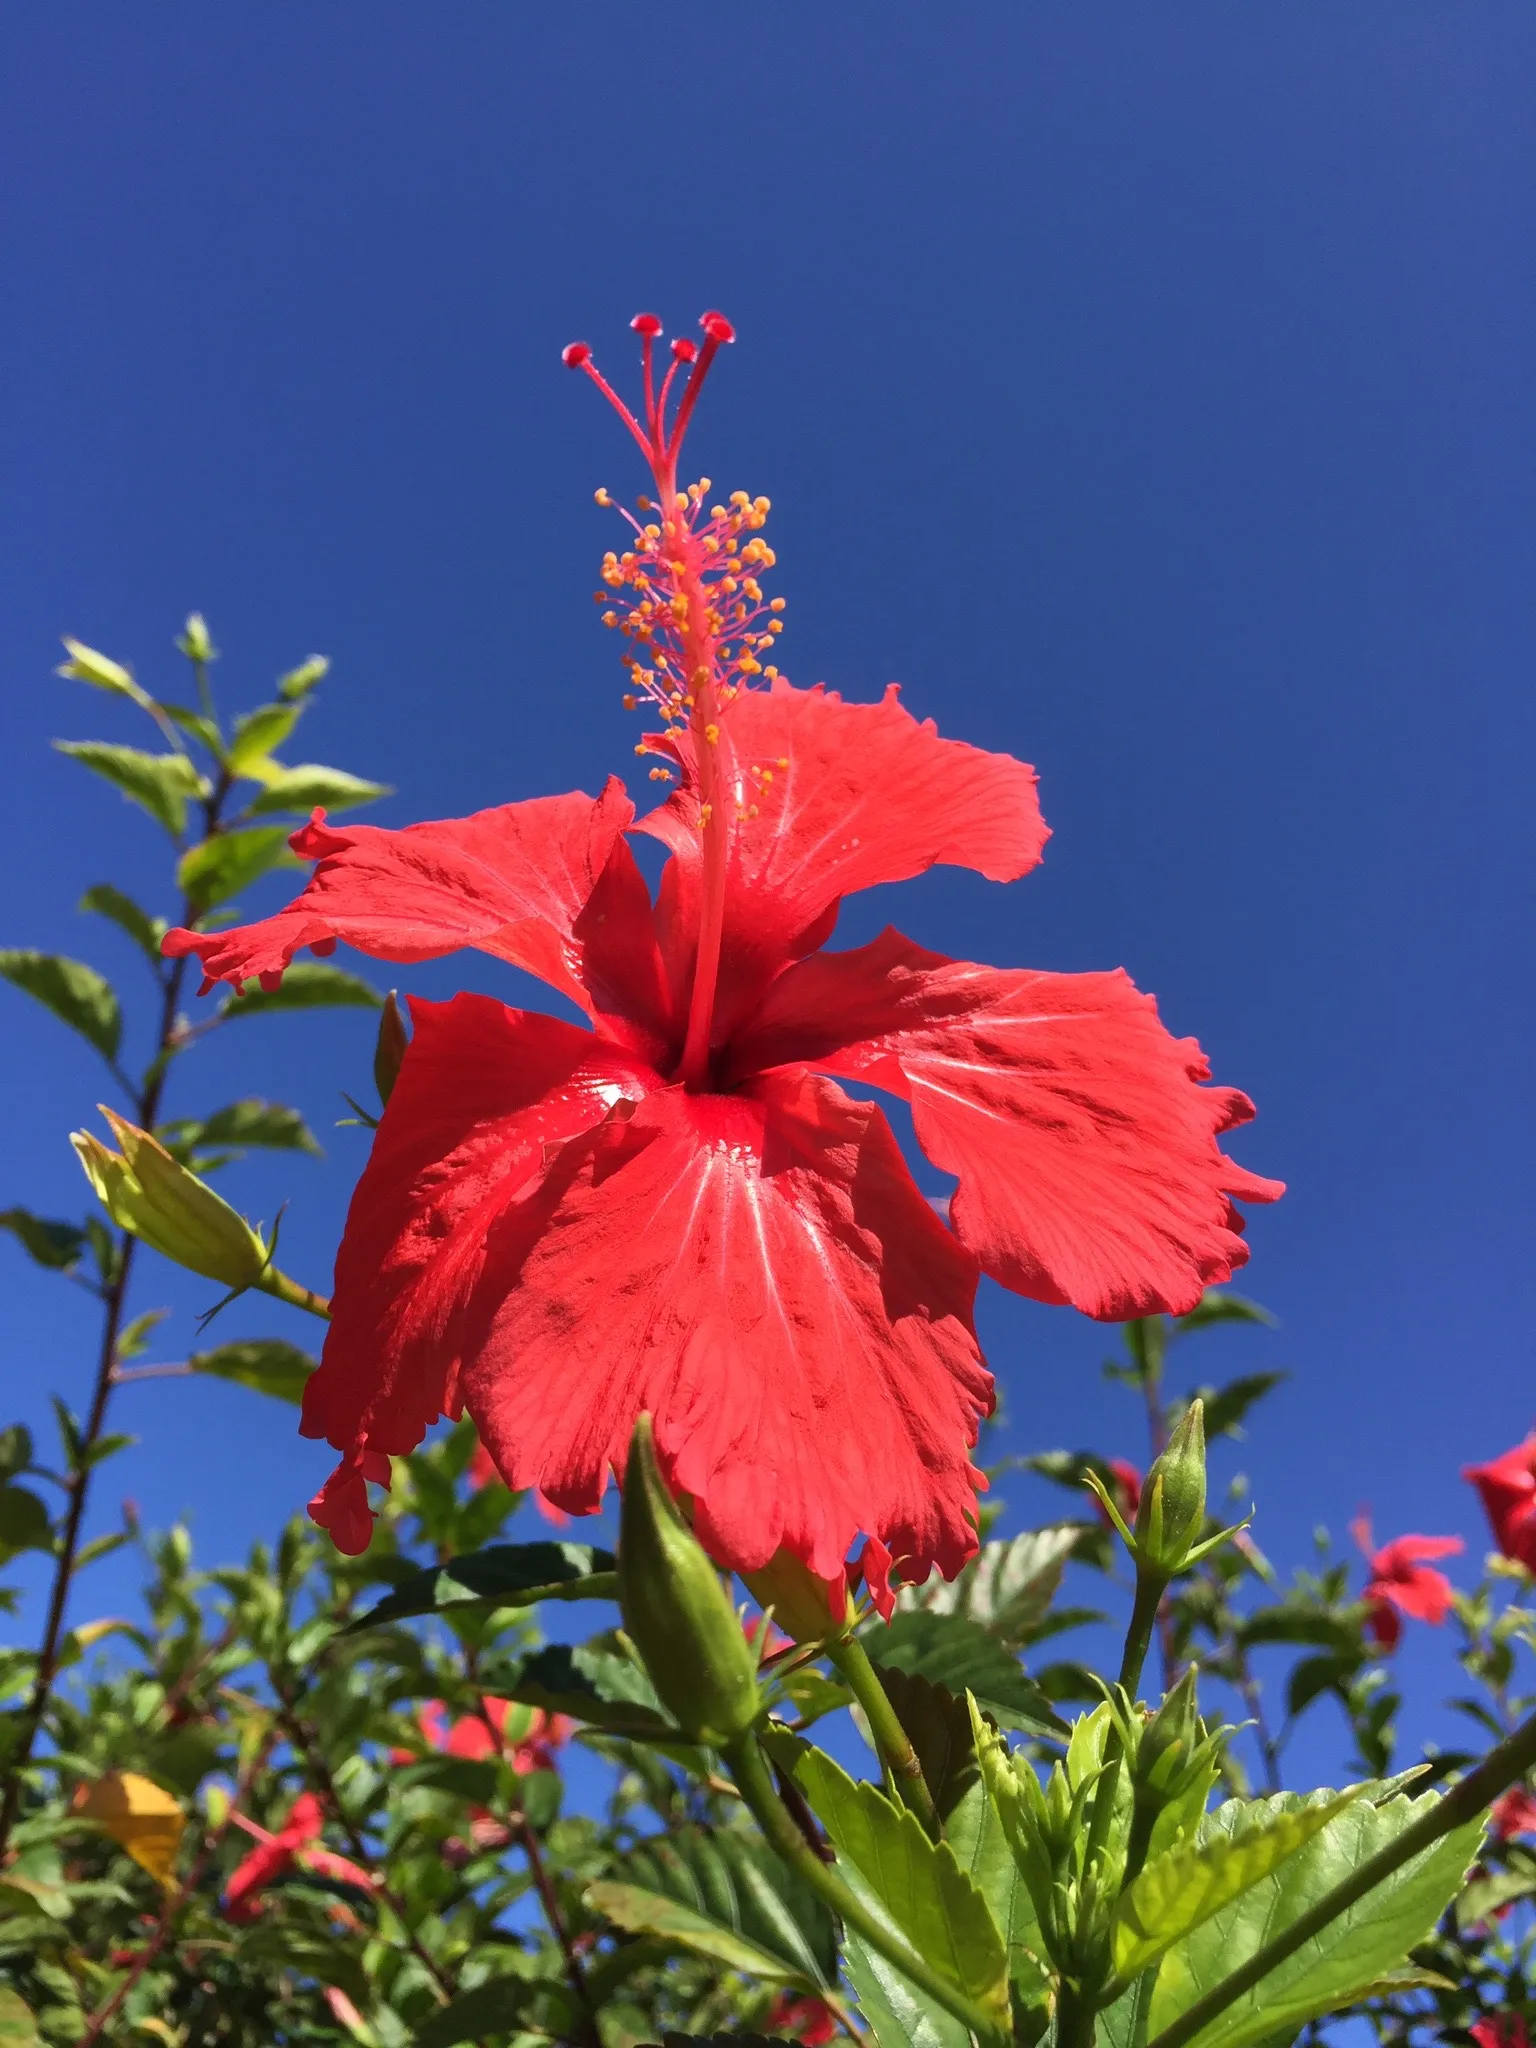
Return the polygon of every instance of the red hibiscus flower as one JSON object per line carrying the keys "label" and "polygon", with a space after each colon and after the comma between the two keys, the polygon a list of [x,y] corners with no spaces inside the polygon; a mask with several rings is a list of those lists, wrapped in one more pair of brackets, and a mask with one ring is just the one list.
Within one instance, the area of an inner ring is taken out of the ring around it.
{"label": "red hibiscus flower", "polygon": [[1519,1445],[1493,1461],[1464,1468],[1463,1475],[1477,1487],[1499,1552],[1536,1573],[1536,1433]]}
{"label": "red hibiscus flower", "polygon": [[782,1991],[776,1997],[767,2015],[766,2024],[771,2033],[797,2038],[807,2048],[824,2048],[839,2032],[839,2024],[833,2010],[819,1997]]}
{"label": "red hibiscus flower", "polygon": [[1441,1625],[1451,1609],[1455,1591],[1444,1574],[1429,1567],[1427,1561],[1460,1553],[1465,1548],[1461,1538],[1404,1535],[1375,1550],[1369,1517],[1359,1517],[1350,1529],[1367,1560],[1370,1576],[1363,1593],[1368,1607],[1366,1625],[1378,1643],[1387,1650],[1395,1648],[1401,1636],[1401,1615]]}
{"label": "red hibiscus flower", "polygon": [[274,1834],[240,1813],[233,1815],[234,1824],[256,1840],[257,1846],[235,1867],[223,1891],[225,1917],[240,1923],[254,1919],[262,1909],[259,1894],[297,1868],[369,1891],[374,1883],[368,1871],[318,1845],[324,1822],[324,1809],[315,1794],[305,1792],[295,1800],[283,1829]]}
{"label": "red hibiscus flower", "polygon": [[476,1713],[451,1720],[442,1701],[427,1702],[417,1716],[424,1735],[433,1748],[448,1755],[476,1759],[503,1753],[519,1774],[556,1769],[556,1752],[568,1741],[574,1724],[565,1716],[519,1705],[500,1698],[487,1697],[485,1718]]}
{"label": "red hibiscus flower", "polygon": [[[484,1444],[478,1442],[465,1471],[470,1488],[477,1490],[494,1481],[500,1483],[501,1475]],[[552,1504],[539,1489],[533,1489],[533,1503],[540,1516],[556,1528],[567,1526],[571,1517]]]}
{"label": "red hibiscus flower", "polygon": [[1478,2048],[1529,2048],[1529,2039],[1524,2017],[1516,2012],[1507,2011],[1485,2016],[1472,2025],[1469,2031]]}
{"label": "red hibiscus flower", "polygon": [[[771,664],[781,600],[763,598],[765,499],[705,508],[706,484],[677,489],[680,440],[711,359],[733,331],[711,313],[701,347],[681,339],[657,391],[654,317],[642,316],[644,424],[613,398],[652,467],[659,503],[642,498],[629,549],[604,561],[606,620],[626,633],[632,697],[662,720],[640,746],[678,786],[638,824],[623,788],[540,799],[398,831],[311,821],[291,841],[317,868],[297,900],[271,918],[219,933],[171,932],[166,952],[200,956],[207,982],[276,984],[296,951],[349,945],[399,963],[475,947],[542,977],[586,1012],[590,1029],[472,995],[411,1005],[415,1031],[349,1211],[322,1364],[307,1386],[301,1427],[343,1454],[310,1510],[347,1552],[365,1549],[372,1525],[366,1489],[442,1415],[469,1410],[503,1479],[573,1514],[596,1511],[641,1411],[651,1412],[661,1466],[720,1564],[750,1571],[785,1549],[838,1592],[858,1537],[873,1592],[884,1606],[893,1555],[909,1578],[956,1572],[976,1545],[973,1443],[993,1395],[972,1322],[980,1270],[1026,1296],[1113,1319],[1188,1308],[1247,1259],[1234,1198],[1268,1202],[1283,1190],[1226,1159],[1216,1139],[1253,1113],[1238,1090],[1210,1087],[1200,1047],[1172,1036],[1123,972],[1062,974],[957,963],[892,931],[851,952],[823,952],[845,895],[949,863],[1011,881],[1037,864],[1046,836],[1030,767],[940,736],[888,694],[874,705],[790,685]],[[843,1079],[904,1097],[928,1158],[958,1179],[946,1226],[919,1190],[881,1110],[844,1092]],[[669,853],[654,903],[625,837],[633,824]],[[579,344],[566,357],[608,389]]]}
{"label": "red hibiscus flower", "polygon": [[1507,1840],[1536,1832],[1536,1801],[1524,1783],[1513,1786],[1494,1802],[1489,1813],[1489,1827],[1496,1840]]}

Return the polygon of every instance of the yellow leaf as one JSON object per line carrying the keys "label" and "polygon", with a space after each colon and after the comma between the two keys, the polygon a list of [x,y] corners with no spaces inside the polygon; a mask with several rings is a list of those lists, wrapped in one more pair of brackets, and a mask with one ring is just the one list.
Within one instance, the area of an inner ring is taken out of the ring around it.
{"label": "yellow leaf", "polygon": [[77,1799],[75,1811],[95,1821],[140,1865],[163,1883],[168,1881],[185,1825],[185,1817],[176,1799],[150,1780],[132,1772],[111,1772],[96,1783],[83,1798]]}

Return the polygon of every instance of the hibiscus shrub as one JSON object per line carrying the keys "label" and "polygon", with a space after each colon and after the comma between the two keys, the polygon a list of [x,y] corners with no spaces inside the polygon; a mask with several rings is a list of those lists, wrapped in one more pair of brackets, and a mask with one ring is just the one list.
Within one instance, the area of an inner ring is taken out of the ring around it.
{"label": "hibiscus shrub", "polygon": [[[878,2048],[1053,2042],[1053,2048],[1274,2048],[1354,2014],[1383,2036],[1524,2048],[1536,1861],[1536,1727],[1520,1689],[1536,1546],[1536,1440],[1472,1471],[1497,1548],[1471,1591],[1443,1571],[1460,1539],[1371,1533],[1283,1581],[1248,1532],[1209,1511],[1206,1440],[1239,1435],[1277,1376],[1206,1386],[1174,1371],[1204,1330],[1268,1319],[1227,1284],[1247,1255],[1235,1204],[1280,1194],[1217,1145],[1253,1109],[1123,976],[975,967],[888,932],[852,953],[827,950],[843,894],[951,861],[1010,882],[1037,863],[1046,836],[1030,768],[945,739],[901,708],[794,688],[775,666],[783,600],[765,597],[767,500],[677,483],[683,431],[730,325],[713,313],[660,371],[658,321],[639,316],[644,406],[632,414],[578,343],[565,356],[613,401],[651,469],[651,489],[600,572],[662,800],[640,819],[621,784],[395,831],[327,820],[385,792],[348,772],[281,758],[327,665],[312,658],[230,726],[215,705],[206,625],[187,620],[190,708],[73,641],[64,670],[148,718],[159,750],[94,740],[62,749],[146,811],[174,843],[175,928],[106,882],[82,898],[146,956],[155,1036],[142,1074],[125,1068],[120,997],[89,964],[32,950],[0,952],[0,972],[100,1052],[122,1104],[73,1140],[98,1206],[80,1221],[0,1212],[20,1252],[100,1299],[100,1368],[83,1418],[58,1405],[57,1458],[17,1425],[0,1436],[0,1545],[48,1560],[40,1642],[3,1652],[8,1705],[0,1725],[0,2041],[369,2044],[871,2038]],[[167,1101],[184,1053],[230,1021],[330,1005],[369,1009],[376,1106],[350,1105],[374,1134],[325,1298],[276,1264],[277,1244],[210,1185],[250,1148],[317,1149],[297,1110],[251,1097],[191,1116]],[[95,1531],[91,1498],[136,1376],[208,1374],[300,1409],[300,1430],[340,1455],[308,1509],[238,1566],[199,1565],[186,1532]],[[1115,1362],[1149,1428],[1148,1462],[1043,1448],[1021,1462],[1065,1489],[1060,1520],[1010,1535],[985,1440],[994,1394],[971,1319],[979,1276],[1121,1326]],[[475,995],[402,1008],[330,956],[338,944],[404,965],[471,946],[536,973],[585,1011],[587,1029]],[[208,1344],[174,1366],[138,1364],[162,1312],[130,1313],[142,1246],[284,1317],[267,1339]],[[1392,1657],[1406,1624],[1457,1629],[1469,1750],[1400,1757]],[[148,1572],[139,1620],[80,1620],[92,1561],[134,1543]],[[1287,1790],[1297,1725],[1331,1711],[1349,1732],[1351,1783]],[[945,1217],[920,1193],[883,1113],[843,1083],[904,1096],[924,1152],[957,1180]],[[293,903],[259,922],[230,925],[233,899],[296,855],[317,865]],[[568,1532],[619,1481],[616,1552]],[[628,845],[635,830],[666,849],[654,901]],[[295,1334],[325,1324],[318,1363]]]}

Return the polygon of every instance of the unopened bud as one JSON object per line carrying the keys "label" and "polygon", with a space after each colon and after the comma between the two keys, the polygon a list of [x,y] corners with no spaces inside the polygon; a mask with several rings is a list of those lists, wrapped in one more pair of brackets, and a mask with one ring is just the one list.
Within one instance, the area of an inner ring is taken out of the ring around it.
{"label": "unopened bud", "polygon": [[394,991],[390,991],[381,1012],[373,1063],[373,1074],[381,1103],[388,1105],[409,1041],[403,1016]]}
{"label": "unopened bud", "polygon": [[1163,1576],[1172,1577],[1184,1568],[1205,1527],[1206,1466],[1202,1400],[1192,1400],[1173,1432],[1167,1446],[1152,1465],[1145,1482],[1134,1526],[1138,1559]]}
{"label": "unopened bud", "polygon": [[855,1608],[846,1588],[846,1577],[834,1584],[815,1576],[797,1556],[781,1548],[763,1569],[740,1574],[751,1593],[765,1611],[771,1609],[775,1623],[797,1642],[811,1642],[842,1634],[855,1621]]}
{"label": "unopened bud", "polygon": [[1197,1668],[1190,1666],[1141,1732],[1134,1759],[1134,1777],[1139,1795],[1143,1785],[1154,1793],[1168,1794],[1181,1778],[1203,1735],[1196,1706]]}
{"label": "unopened bud", "polygon": [[296,701],[306,696],[328,673],[330,663],[328,658],[316,655],[282,676],[276,685],[278,696],[286,701]]}
{"label": "unopened bud", "polygon": [[690,1739],[721,1747],[747,1731],[760,1713],[755,1657],[719,1575],[666,1488],[656,1462],[651,1417],[642,1414],[632,1437],[623,1490],[618,1567],[619,1597],[626,1630],[640,1652],[656,1691]]}
{"label": "unopened bud", "polygon": [[87,1177],[115,1223],[177,1264],[233,1288],[253,1285],[268,1267],[268,1248],[244,1218],[148,1134],[103,1106],[102,1110],[122,1150],[116,1153],[89,1131],[74,1132],[71,1139]]}
{"label": "unopened bud", "polygon": [[195,612],[188,616],[183,633],[176,642],[178,650],[194,662],[205,664],[218,658],[217,650],[213,645],[203,616]]}
{"label": "unopened bud", "polygon": [[142,708],[151,705],[153,701],[137,682],[127,668],[95,650],[65,635],[62,641],[70,658],[55,671],[62,677],[79,680],[128,697]]}

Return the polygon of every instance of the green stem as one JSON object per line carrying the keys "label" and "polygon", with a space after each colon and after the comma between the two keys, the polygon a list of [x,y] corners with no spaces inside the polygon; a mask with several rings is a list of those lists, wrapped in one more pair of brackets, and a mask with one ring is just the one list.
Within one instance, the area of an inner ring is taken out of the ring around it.
{"label": "green stem", "polygon": [[908,1979],[964,2024],[987,2048],[1004,2048],[1010,2037],[1009,2028],[937,1972],[892,1927],[865,1905],[833,1867],[821,1861],[783,1806],[756,1737],[749,1733],[723,1751],[724,1760],[769,1845],[832,1912]]}
{"label": "green stem", "polygon": [[826,1654],[849,1685],[866,1718],[876,1749],[889,1771],[899,1798],[917,1817],[930,1838],[937,1840],[941,1833],[939,1817],[915,1751],[861,1641],[852,1635],[827,1643]]}
{"label": "green stem", "polygon": [[254,1284],[262,1291],[287,1304],[306,1311],[325,1320],[330,1320],[331,1309],[330,1300],[305,1287],[274,1267],[268,1266]]}
{"label": "green stem", "polygon": [[[1133,1611],[1123,1650],[1118,1682],[1134,1706],[1154,1626],[1167,1582],[1162,1575],[1141,1567],[1138,1574]],[[1123,1758],[1123,1746],[1118,1726],[1112,1722],[1106,1735],[1104,1768],[1094,1795],[1085,1860],[1088,1865],[1107,1843],[1116,1802]]]}
{"label": "green stem", "polygon": [[1493,1750],[1428,1812],[1359,1867],[1233,1973],[1216,1984],[1149,2044],[1149,2048],[1180,2048],[1334,1920],[1417,1855],[1477,1815],[1536,1764],[1536,1719],[1535,1715]]}

